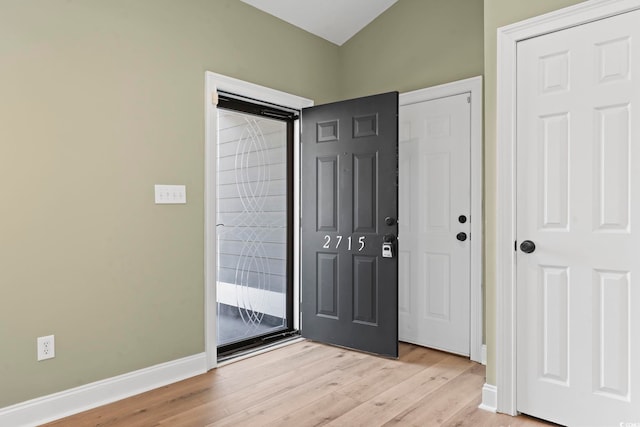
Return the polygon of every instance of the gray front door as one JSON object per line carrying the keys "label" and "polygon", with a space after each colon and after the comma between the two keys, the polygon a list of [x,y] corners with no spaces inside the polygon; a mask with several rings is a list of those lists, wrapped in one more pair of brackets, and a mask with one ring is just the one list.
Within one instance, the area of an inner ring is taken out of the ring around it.
{"label": "gray front door", "polygon": [[[302,219],[301,248],[301,335],[310,339],[391,357],[398,356],[398,256],[397,251],[398,173],[398,93],[394,92],[303,109],[302,113],[301,206]],[[383,244],[386,250],[383,258]]]}

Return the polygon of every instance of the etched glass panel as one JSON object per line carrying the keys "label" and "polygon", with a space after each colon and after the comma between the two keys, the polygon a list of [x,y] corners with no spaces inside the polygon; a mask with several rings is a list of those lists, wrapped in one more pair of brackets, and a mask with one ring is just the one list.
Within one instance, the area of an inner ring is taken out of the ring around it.
{"label": "etched glass panel", "polygon": [[217,175],[216,179],[217,197],[217,262],[218,346],[224,345],[248,339],[286,328],[286,302],[287,282],[286,277],[287,247],[287,126],[285,122],[235,111],[219,109],[218,116]]}

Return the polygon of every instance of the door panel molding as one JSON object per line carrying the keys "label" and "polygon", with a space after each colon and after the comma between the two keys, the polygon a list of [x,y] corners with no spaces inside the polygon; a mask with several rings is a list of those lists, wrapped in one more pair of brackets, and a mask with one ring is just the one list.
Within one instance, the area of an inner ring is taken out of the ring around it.
{"label": "door panel molding", "polygon": [[[397,196],[398,110],[398,92],[391,92],[317,106],[301,111],[302,182],[301,209],[301,294],[302,336],[313,340],[394,358],[398,356],[398,312],[397,294],[398,258],[391,253],[397,233],[398,200]],[[326,171],[319,167],[323,164],[330,164]]]}
{"label": "door panel molding", "polygon": [[468,93],[471,98],[471,219],[471,234],[474,237],[470,240],[471,250],[470,289],[470,356],[471,360],[482,363],[483,330],[483,279],[484,275],[483,264],[484,238],[483,227],[484,223],[483,210],[483,126],[482,121],[483,95],[482,91],[483,85],[482,75],[471,78],[401,94],[399,95],[400,107],[441,98]]}
{"label": "door panel molding", "polygon": [[[217,91],[222,91],[296,110],[312,106],[314,101],[308,99],[208,71],[205,74],[205,184],[204,188],[205,208],[205,260],[204,285],[205,307],[204,325],[206,362],[206,370],[217,367],[216,311],[216,204],[216,150],[218,133],[217,112]],[[294,125],[294,274],[294,306],[299,301],[298,293],[299,285],[299,191],[299,125],[297,120]],[[294,307],[294,328],[298,325],[298,308]]]}
{"label": "door panel molding", "polygon": [[524,40],[635,10],[640,9],[640,0],[591,0],[507,26],[498,29],[497,84],[497,177],[496,282],[496,349],[496,365],[497,411],[513,415],[517,415],[516,402],[516,270],[514,244],[516,237],[516,88],[517,43]]}

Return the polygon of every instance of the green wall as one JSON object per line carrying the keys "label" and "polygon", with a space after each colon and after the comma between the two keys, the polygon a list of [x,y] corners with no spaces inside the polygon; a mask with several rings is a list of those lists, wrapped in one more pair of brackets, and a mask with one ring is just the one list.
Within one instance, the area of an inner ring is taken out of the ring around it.
{"label": "green wall", "polygon": [[[4,197],[0,207],[0,407],[204,351],[203,311],[204,231],[204,72],[209,70],[325,102],[338,99],[338,47],[235,0],[1,0],[0,5],[0,176]],[[187,184],[188,205],[164,206],[154,204],[153,184]],[[56,334],[56,359],[36,363],[36,336]]]}
{"label": "green wall", "polygon": [[484,0],[484,40],[485,124],[485,193],[484,197],[486,222],[485,227],[485,279],[486,293],[485,338],[487,346],[487,382],[495,385],[495,361],[496,295],[495,291],[496,275],[495,267],[496,257],[495,237],[496,233],[496,88],[497,62],[497,28],[581,2],[580,0]]}
{"label": "green wall", "polygon": [[483,0],[400,0],[341,47],[340,57],[342,97],[348,98],[396,90],[404,92],[476,76],[483,74]]}
{"label": "green wall", "polygon": [[[495,153],[496,28],[572,4],[577,0],[401,0],[340,48],[235,0],[3,0],[0,4],[0,174],[5,196],[0,212],[0,407],[203,351],[204,118],[203,108],[204,70],[208,70],[311,98],[317,103],[393,90],[403,92],[485,74],[486,339],[488,347],[488,383],[495,383]],[[153,187],[157,183],[187,184],[188,205],[158,206],[153,203]],[[57,358],[44,362],[35,362],[35,337],[55,333]]]}

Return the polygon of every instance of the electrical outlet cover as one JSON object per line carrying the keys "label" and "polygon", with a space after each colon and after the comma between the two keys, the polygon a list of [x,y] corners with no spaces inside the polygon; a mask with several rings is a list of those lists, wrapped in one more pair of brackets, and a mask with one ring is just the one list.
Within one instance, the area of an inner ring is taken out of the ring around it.
{"label": "electrical outlet cover", "polygon": [[53,334],[48,336],[38,337],[37,340],[37,360],[40,361],[53,358],[55,357],[55,338]]}

